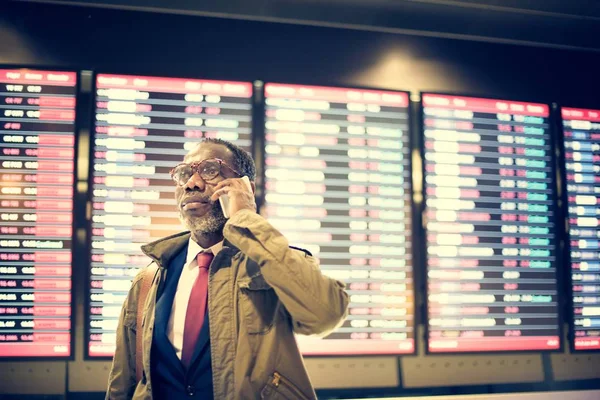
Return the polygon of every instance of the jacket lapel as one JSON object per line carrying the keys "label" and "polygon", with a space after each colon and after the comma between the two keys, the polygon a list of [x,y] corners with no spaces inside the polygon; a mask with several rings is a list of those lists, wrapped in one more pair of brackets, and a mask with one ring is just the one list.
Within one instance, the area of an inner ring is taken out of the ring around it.
{"label": "jacket lapel", "polygon": [[142,246],[141,248],[142,252],[156,262],[159,267],[162,268],[168,267],[172,259],[178,255],[183,248],[187,246],[190,236],[190,232],[186,231],[166,237]]}

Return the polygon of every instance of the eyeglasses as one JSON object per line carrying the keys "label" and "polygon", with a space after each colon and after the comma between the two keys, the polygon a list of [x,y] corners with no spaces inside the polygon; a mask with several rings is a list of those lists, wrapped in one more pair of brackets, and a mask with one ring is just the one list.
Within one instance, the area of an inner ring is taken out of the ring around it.
{"label": "eyeglasses", "polygon": [[170,176],[177,185],[184,186],[195,173],[198,173],[203,180],[208,181],[217,177],[220,174],[222,166],[230,170],[239,176],[243,175],[229,166],[221,159],[213,158],[215,159],[209,159],[198,162],[188,163],[183,163],[179,164],[170,171]]}

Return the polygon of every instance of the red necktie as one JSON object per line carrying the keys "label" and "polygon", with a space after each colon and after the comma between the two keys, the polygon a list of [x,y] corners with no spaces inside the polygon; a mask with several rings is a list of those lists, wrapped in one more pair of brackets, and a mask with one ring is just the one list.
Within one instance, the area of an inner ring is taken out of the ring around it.
{"label": "red necktie", "polygon": [[191,292],[186,312],[183,341],[182,354],[181,360],[184,366],[188,368],[194,352],[204,320],[207,305],[208,285],[208,270],[213,257],[212,253],[203,252],[198,254],[197,261],[199,269],[199,273]]}

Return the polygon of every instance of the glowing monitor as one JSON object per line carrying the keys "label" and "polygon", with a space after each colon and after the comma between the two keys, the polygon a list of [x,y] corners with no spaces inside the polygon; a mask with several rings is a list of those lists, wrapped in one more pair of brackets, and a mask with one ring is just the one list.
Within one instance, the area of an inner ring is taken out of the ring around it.
{"label": "glowing monitor", "polygon": [[320,260],[321,270],[327,275],[345,282],[351,300],[348,318],[338,330],[322,340],[299,336],[298,341],[303,353],[308,355],[410,353],[414,351],[414,320],[410,183],[409,118],[407,93],[347,88],[321,87],[279,84],[267,84],[265,88],[266,110],[266,190],[266,208],[264,212],[270,222],[283,232],[292,244],[308,249]]}
{"label": "glowing monitor", "polygon": [[75,154],[75,110],[77,77],[75,72],[0,69],[0,146],[1,150],[0,185],[0,357],[40,357],[57,358],[70,357],[72,353],[71,320],[72,311],[71,280],[74,164]]}
{"label": "glowing monitor", "polygon": [[572,322],[573,334],[573,346],[575,350],[600,350],[600,110],[562,108],[562,114],[564,133],[568,215],[570,243],[571,275],[573,302],[573,318]]}
{"label": "glowing monitor", "polygon": [[428,319],[428,350],[433,353],[456,352],[480,352],[560,349],[560,338],[556,272],[555,213],[553,168],[548,105],[436,94],[423,94],[423,106],[426,204]]}
{"label": "glowing monitor", "polygon": [[122,304],[137,271],[148,264],[149,260],[140,250],[141,245],[183,230],[179,222],[174,197],[174,185],[168,173],[203,138],[219,138],[232,141],[249,151],[251,146],[251,107],[252,83],[99,74],[96,83],[96,118],[93,165],[93,211],[91,276],[89,297],[87,350],[90,357],[111,356],[114,352],[116,327]]}

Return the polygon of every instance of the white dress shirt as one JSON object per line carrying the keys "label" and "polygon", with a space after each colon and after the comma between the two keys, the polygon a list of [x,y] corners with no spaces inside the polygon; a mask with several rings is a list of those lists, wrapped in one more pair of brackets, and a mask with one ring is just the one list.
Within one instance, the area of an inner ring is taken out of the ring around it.
{"label": "white dress shirt", "polygon": [[184,329],[187,309],[190,295],[194,284],[199,274],[199,270],[196,258],[199,253],[204,252],[212,252],[215,257],[221,250],[223,246],[223,241],[219,242],[208,249],[204,249],[190,237],[188,245],[187,259],[179,279],[167,327],[167,334],[168,338],[175,350],[177,357],[181,360],[182,354]]}

